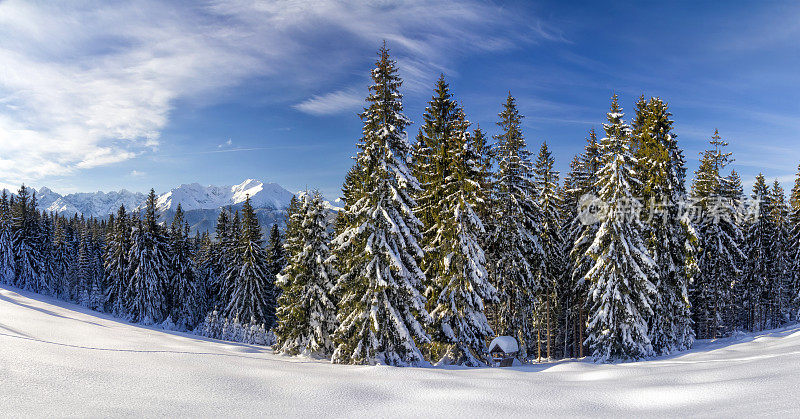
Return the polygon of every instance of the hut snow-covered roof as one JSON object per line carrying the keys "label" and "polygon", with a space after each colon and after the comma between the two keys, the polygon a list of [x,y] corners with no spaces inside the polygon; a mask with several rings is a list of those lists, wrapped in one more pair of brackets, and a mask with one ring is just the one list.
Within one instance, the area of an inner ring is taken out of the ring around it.
{"label": "hut snow-covered roof", "polygon": [[519,347],[516,339],[510,336],[498,336],[492,340],[489,346],[489,352],[491,353],[497,350],[501,351],[507,354],[511,354],[519,352]]}

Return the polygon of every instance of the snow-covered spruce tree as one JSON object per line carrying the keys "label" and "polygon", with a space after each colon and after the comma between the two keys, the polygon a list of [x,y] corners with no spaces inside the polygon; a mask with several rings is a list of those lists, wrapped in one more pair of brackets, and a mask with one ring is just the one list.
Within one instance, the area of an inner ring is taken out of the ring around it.
{"label": "snow-covered spruce tree", "polygon": [[275,295],[273,278],[269,277],[268,257],[265,249],[260,225],[248,196],[242,207],[242,225],[238,248],[239,268],[232,279],[233,288],[229,302],[225,310],[225,316],[231,319],[243,319],[250,324],[264,324],[269,328],[274,323],[275,313]]}
{"label": "snow-covered spruce tree", "polygon": [[560,309],[558,305],[559,297],[558,293],[565,274],[564,239],[562,235],[562,220],[561,215],[562,197],[559,191],[559,172],[554,169],[555,161],[545,141],[541,147],[532,171],[538,206],[541,214],[539,230],[540,234],[539,239],[543,253],[542,265],[538,279],[541,289],[536,298],[537,328],[537,358],[542,359],[542,343],[544,339],[547,359],[552,359],[554,354],[553,349],[558,314]]}
{"label": "snow-covered spruce tree", "polygon": [[724,311],[723,322],[728,331],[732,331],[737,328],[744,331],[741,320],[746,311],[742,309],[743,305],[739,291],[745,286],[744,275],[745,255],[744,228],[752,215],[748,213],[743,186],[741,178],[735,170],[731,170],[730,174],[723,178],[721,195],[730,203],[730,211],[732,219],[730,224],[738,230],[738,235],[735,243],[740,252],[739,262],[736,266],[736,272],[730,276],[732,284],[727,287],[729,296],[726,302],[727,309]]}
{"label": "snow-covered spruce tree", "polygon": [[184,213],[179,203],[169,230],[169,239],[172,258],[170,270],[172,274],[170,284],[171,296],[171,308],[170,317],[174,326],[179,330],[192,330],[202,319],[203,314],[199,310],[201,306],[201,299],[200,274],[195,263],[192,252],[189,235],[189,227],[184,218]]}
{"label": "snow-covered spruce tree", "polygon": [[11,209],[12,216],[11,223],[13,235],[13,243],[16,265],[16,272],[15,285],[26,290],[37,292],[49,292],[43,280],[41,273],[43,269],[39,232],[38,215],[36,208],[35,196],[31,196],[28,188],[22,185],[18,191]]}
{"label": "snow-covered spruce tree", "polygon": [[[349,205],[359,201],[363,195],[363,183],[361,179],[363,172],[356,162],[350,169],[346,175],[343,183],[342,190],[341,206],[345,209]],[[347,270],[346,262],[361,256],[360,250],[354,247],[342,248],[336,248],[334,243],[331,243],[331,248],[333,255],[332,261],[335,269],[339,272],[343,272]],[[349,228],[357,227],[355,215],[344,210],[339,210],[334,220],[334,231],[333,238],[337,237],[343,233]],[[288,235],[291,228],[291,220],[287,220],[286,233]],[[290,213],[292,207],[290,204]]]}
{"label": "snow-covered spruce tree", "polygon": [[90,295],[94,276],[92,269],[90,235],[85,223],[82,223],[82,227],[78,254],[77,281],[76,285],[77,291],[77,303],[85,307],[90,307]]}
{"label": "snow-covered spruce tree", "polygon": [[482,129],[476,124],[470,136],[474,155],[476,160],[475,163],[478,170],[475,174],[483,196],[483,201],[476,204],[474,209],[484,225],[484,231],[480,236],[480,240],[481,246],[485,249],[488,245],[488,241],[490,236],[492,220],[492,213],[491,206],[493,190],[493,182],[492,175],[494,155],[493,144],[490,144]]}
{"label": "snow-covered spruce tree", "polygon": [[233,239],[231,236],[231,214],[228,208],[222,208],[216,222],[215,229],[215,240],[207,250],[211,252],[210,256],[202,266],[207,275],[206,284],[206,291],[208,295],[208,300],[209,310],[216,309],[221,312],[227,304],[227,298],[224,294],[225,290],[224,284],[226,279],[228,260],[228,256],[232,253],[230,249],[233,248]]}
{"label": "snow-covered spruce tree", "polygon": [[67,281],[69,259],[66,257],[67,253],[65,251],[67,240],[66,228],[64,219],[55,213],[53,218],[52,259],[52,270],[54,278],[53,287],[53,295],[58,298],[64,300],[69,300],[69,296],[70,288]]}
{"label": "snow-covered spruce tree", "polygon": [[710,141],[711,148],[701,154],[700,166],[695,173],[691,196],[699,212],[696,222],[697,233],[701,240],[700,251],[698,255],[699,272],[690,288],[690,298],[695,326],[696,335],[701,338],[713,338],[726,335],[732,331],[738,311],[732,290],[741,288],[739,278],[744,258],[741,248],[743,237],[738,221],[737,209],[741,199],[740,185],[720,173],[731,161],[731,153],[723,151],[726,144],[716,130]]}
{"label": "snow-covered spruce tree", "polygon": [[775,180],[770,191],[770,200],[772,204],[771,215],[774,226],[774,232],[772,244],[772,256],[773,270],[771,279],[768,283],[766,294],[768,299],[767,310],[767,328],[773,328],[782,325],[789,317],[789,287],[790,289],[788,248],[789,242],[789,211],[786,199],[786,195],[778,180]]}
{"label": "snow-covered spruce tree", "polygon": [[359,143],[360,150],[356,157],[360,183],[357,202],[347,202],[344,210],[350,220],[343,232],[333,240],[334,251],[342,266],[342,273],[335,286],[335,294],[339,297],[338,316],[340,323],[334,337],[336,348],[331,360],[336,363],[406,365],[418,364],[425,360],[416,344],[427,344],[431,340],[423,328],[430,320],[420,288],[426,277],[417,264],[423,253],[419,244],[421,223],[412,212],[415,205],[412,195],[418,191],[419,185],[408,167],[411,148],[404,128],[411,122],[403,115],[400,88],[402,82],[385,46],[380,49],[376,67],[370,74],[374,84],[369,88],[368,105],[360,116],[363,122],[362,137]]}
{"label": "snow-covered spruce tree", "polygon": [[413,148],[411,169],[421,187],[415,198],[417,204],[414,209],[416,217],[423,223],[422,244],[425,255],[420,264],[427,280],[425,293],[429,311],[437,302],[438,294],[435,283],[443,270],[443,262],[442,253],[447,250],[442,248],[442,241],[449,239],[440,236],[442,224],[451,221],[442,219],[445,209],[443,198],[445,192],[443,185],[449,177],[452,166],[449,162],[451,149],[456,121],[457,103],[453,98],[443,75],[439,76],[433,96],[423,114],[423,122]]}
{"label": "snow-covered spruce tree", "polygon": [[117,316],[126,317],[130,298],[129,287],[129,277],[130,271],[129,267],[128,252],[131,246],[131,229],[129,217],[123,204],[121,205],[114,218],[109,221],[109,232],[104,256],[106,288],[106,309]]}
{"label": "snow-covered spruce tree", "polygon": [[40,275],[41,289],[47,291],[39,291],[52,295],[56,295],[57,280],[56,276],[55,255],[55,250],[53,242],[53,230],[52,215],[43,211],[39,219],[39,236],[40,234],[39,247],[42,260],[41,264],[42,268]]}
{"label": "snow-covered spruce tree", "polygon": [[170,263],[171,257],[168,245],[168,240],[164,232],[164,228],[157,223],[156,204],[156,195],[152,188],[145,203],[144,218],[137,219],[132,234],[132,241],[128,258],[130,265],[130,284],[132,296],[128,310],[132,320],[146,324],[161,323],[169,313],[167,292],[170,275]]}
{"label": "snow-covered spruce tree", "polygon": [[77,273],[76,269],[77,263],[78,246],[74,229],[73,219],[66,217],[59,217],[56,225],[54,242],[57,250],[57,254],[55,258],[55,263],[59,266],[55,271],[59,273],[56,278],[58,284],[56,288],[57,293],[57,297],[65,301],[75,301],[75,288]]}
{"label": "snow-covered spruce tree", "polygon": [[790,207],[790,217],[789,221],[790,225],[789,242],[787,247],[789,262],[789,273],[791,303],[791,311],[790,320],[800,320],[800,166],[798,166],[798,171],[796,176],[795,183],[792,189],[789,203]]}
{"label": "snow-covered spruce tree", "polygon": [[242,226],[239,211],[234,211],[230,216],[229,221],[226,226],[226,232],[219,247],[221,272],[218,284],[218,300],[220,307],[220,313],[225,314],[227,308],[231,301],[234,290],[236,286],[236,282],[243,263],[241,256]]}
{"label": "snow-covered spruce tree", "polygon": [[774,245],[775,225],[772,212],[773,204],[771,195],[763,174],[758,174],[753,185],[751,198],[757,202],[758,208],[754,210],[754,218],[747,224],[745,239],[745,250],[746,260],[743,284],[744,293],[742,297],[747,316],[746,328],[752,331],[765,329],[768,325],[768,315],[771,303],[769,296],[770,287],[775,275]]}
{"label": "snow-covered spruce tree", "polygon": [[195,255],[195,261],[198,271],[199,277],[198,290],[200,297],[198,311],[202,316],[214,309],[213,295],[212,286],[215,281],[218,263],[215,258],[216,245],[211,239],[208,230],[200,234],[197,252]]}
{"label": "snow-covered spruce tree", "polygon": [[102,288],[100,284],[102,273],[98,268],[97,258],[98,254],[98,250],[101,246],[95,235],[95,221],[91,217],[83,223],[82,238],[82,246],[79,263],[80,267],[79,278],[81,285],[82,294],[80,303],[86,307],[95,310],[101,310],[103,301]]}
{"label": "snow-covered spruce tree", "polygon": [[588,309],[587,304],[588,284],[585,278],[590,269],[594,266],[595,262],[588,252],[589,248],[593,243],[600,225],[593,220],[592,211],[598,209],[591,205],[599,193],[599,187],[596,181],[601,165],[600,145],[595,131],[592,127],[586,140],[586,144],[577,164],[573,171],[570,188],[568,192],[574,202],[575,210],[573,217],[569,222],[567,237],[569,243],[570,273],[569,281],[574,298],[571,305],[573,313],[572,317],[575,329],[573,343],[575,356],[581,358],[585,356],[585,337]]}
{"label": "snow-covered spruce tree", "polygon": [[[477,201],[474,205],[474,209],[478,217],[482,221],[484,230],[478,234],[478,240],[481,247],[486,252],[490,244],[492,227],[494,222],[491,204],[493,200],[494,187],[493,182],[493,172],[494,153],[493,144],[490,144],[486,136],[480,127],[476,125],[471,134],[472,152],[474,156],[477,171],[473,172],[474,179],[478,184],[481,193],[482,201]],[[496,323],[491,319],[494,313],[491,307],[497,305],[486,300],[484,309],[490,325]],[[490,270],[488,256],[485,256],[487,273]]]}
{"label": "snow-covered spruce tree", "polygon": [[485,365],[485,340],[494,334],[484,313],[484,302],[497,303],[497,293],[488,276],[484,251],[481,244],[481,237],[485,231],[476,209],[485,203],[485,198],[481,185],[482,172],[477,163],[480,157],[467,132],[468,124],[462,110],[458,107],[452,136],[447,142],[448,175],[441,186],[443,207],[437,218],[445,222],[437,223],[437,237],[433,243],[439,243],[441,268],[434,281],[436,304],[432,305],[433,335],[437,341],[445,343],[448,347],[442,358],[446,363],[470,366]]}
{"label": "snow-covered spruce tree", "polygon": [[577,233],[577,229],[573,228],[573,220],[577,219],[580,197],[578,183],[580,176],[582,155],[574,155],[570,165],[570,169],[565,175],[563,185],[559,190],[561,205],[560,211],[562,220],[560,231],[562,238],[563,275],[557,289],[559,312],[555,349],[556,357],[562,358],[578,356],[575,341],[577,337],[577,314],[579,313],[572,277],[575,267],[574,262],[570,256],[574,239],[573,234]]}
{"label": "snow-covered spruce tree", "polygon": [[276,312],[277,322],[275,330],[276,342],[275,351],[291,355],[298,355],[328,357],[334,352],[333,335],[337,326],[336,307],[331,293],[337,274],[331,263],[330,241],[327,214],[321,195],[317,193],[311,194],[307,192],[300,196],[300,205],[297,211],[286,215],[297,228],[287,229],[284,246],[288,262],[279,276],[276,285],[283,291],[277,301],[278,305]]}
{"label": "snow-covered spruce tree", "polygon": [[493,327],[496,333],[515,337],[519,341],[523,359],[536,341],[534,328],[535,296],[541,291],[541,285],[538,281],[543,262],[543,251],[539,241],[541,235],[539,230],[540,214],[532,181],[530,156],[521,129],[521,116],[517,110],[515,98],[509,93],[498,123],[502,131],[494,137],[496,141],[495,155],[497,162],[492,200],[494,222],[487,250],[492,283],[498,291],[497,322]]}
{"label": "snow-covered spruce tree", "polygon": [[588,302],[590,306],[587,343],[594,359],[601,362],[614,360],[639,359],[654,354],[648,332],[647,321],[653,314],[651,305],[655,287],[653,282],[657,277],[655,263],[649,254],[644,241],[644,224],[632,210],[635,205],[634,188],[638,187],[639,181],[635,169],[636,161],[629,149],[629,128],[623,121],[623,113],[615,94],[604,127],[606,134],[600,145],[602,164],[598,177],[599,197],[606,205],[601,224],[588,253],[595,260],[595,264],[586,275],[589,286]]}
{"label": "snow-covered spruce tree", "polygon": [[8,194],[4,188],[0,200],[0,283],[14,285],[16,274],[16,264],[14,254],[12,233],[11,230],[11,209],[9,205]]}
{"label": "snow-covered spruce tree", "polygon": [[685,179],[685,159],[677,144],[676,137],[672,130],[673,123],[667,104],[657,98],[652,98],[647,102],[640,98],[636,114],[636,128],[632,131],[637,145],[635,156],[637,160],[636,171],[641,181],[636,192],[637,197],[642,201],[647,220],[645,240],[650,254],[657,264],[658,276],[653,304],[654,314],[650,322],[650,339],[657,354],[665,354],[689,348],[694,339],[687,285],[697,270],[694,245],[698,239],[689,233],[695,230],[687,221],[681,220],[681,205],[686,198]]}
{"label": "snow-covered spruce tree", "polygon": [[91,241],[89,256],[90,260],[90,273],[91,277],[88,289],[88,303],[87,307],[96,311],[103,311],[105,300],[105,293],[103,287],[103,276],[104,276],[102,264],[102,243],[94,237]]}
{"label": "snow-covered spruce tree", "polygon": [[484,229],[475,207],[484,203],[482,187],[483,174],[479,165],[480,158],[468,133],[469,124],[462,110],[453,98],[443,76],[437,82],[435,92],[423,116],[424,123],[420,130],[415,148],[413,169],[416,177],[422,181],[422,189],[418,196],[415,212],[424,225],[423,239],[425,255],[422,265],[428,282],[426,289],[427,307],[432,316],[431,335],[434,342],[429,348],[432,361],[472,366],[485,365],[484,352],[485,340],[492,332],[483,310],[483,300],[494,301],[496,292],[489,283],[485,265],[485,256],[479,241]]}

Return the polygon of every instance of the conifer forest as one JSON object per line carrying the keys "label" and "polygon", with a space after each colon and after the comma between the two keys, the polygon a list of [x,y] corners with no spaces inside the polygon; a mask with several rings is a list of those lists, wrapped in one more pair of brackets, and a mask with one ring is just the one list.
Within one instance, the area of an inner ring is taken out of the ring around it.
{"label": "conifer forest", "polygon": [[598,363],[642,360],[689,350],[696,339],[714,339],[777,328],[797,321],[800,314],[800,169],[789,193],[766,174],[757,176],[752,188],[744,188],[725,138],[725,126],[709,127],[707,147],[694,174],[690,172],[666,96],[621,97],[612,93],[607,109],[597,109],[597,128],[586,132],[584,149],[570,161],[568,173],[559,173],[549,144],[527,134],[514,92],[497,99],[496,127],[470,123],[468,112],[444,75],[437,78],[423,115],[406,116],[403,103],[404,85],[386,42],[368,73],[370,81],[360,118],[361,134],[341,191],[341,208],[332,211],[319,191],[310,190],[294,195],[283,225],[273,224],[266,235],[249,199],[240,207],[221,211],[213,231],[192,234],[180,205],[170,221],[160,216],[153,189],[142,207],[120,209],[108,217],[69,216],[37,209],[37,195],[24,185],[0,198],[0,283],[67,301],[132,322],[229,341],[271,346],[277,353],[329,360],[333,363],[402,366],[451,365],[478,367],[490,365],[489,342],[497,336],[511,336],[519,343],[519,360],[526,363],[588,357]]}

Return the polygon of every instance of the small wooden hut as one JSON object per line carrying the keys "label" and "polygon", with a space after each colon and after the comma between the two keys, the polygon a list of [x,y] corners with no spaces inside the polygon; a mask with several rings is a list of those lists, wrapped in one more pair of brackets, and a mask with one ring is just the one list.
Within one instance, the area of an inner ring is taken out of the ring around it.
{"label": "small wooden hut", "polygon": [[489,352],[492,358],[492,365],[496,367],[508,367],[512,366],[519,352],[519,347],[516,339],[510,336],[498,336],[492,340],[489,346]]}

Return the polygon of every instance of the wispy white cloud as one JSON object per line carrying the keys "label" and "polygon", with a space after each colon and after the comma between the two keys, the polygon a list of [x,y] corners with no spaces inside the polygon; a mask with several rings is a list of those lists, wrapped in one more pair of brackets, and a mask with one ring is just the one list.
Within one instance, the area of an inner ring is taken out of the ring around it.
{"label": "wispy white cloud", "polygon": [[146,173],[141,171],[139,171],[134,169],[130,172],[130,176],[137,177],[141,177],[146,175]]}
{"label": "wispy white cloud", "polygon": [[[9,0],[0,3],[0,112],[0,180],[14,184],[120,162],[159,147],[162,133],[178,98],[191,103],[213,103],[222,91],[255,77],[276,79],[275,89],[320,90],[323,81],[333,76],[350,74],[356,59],[362,65],[363,52],[373,50],[381,39],[387,40],[401,62],[408,89],[423,88],[456,57],[468,51],[493,51],[511,48],[523,41],[502,23],[521,18],[500,7],[472,0],[462,2],[409,0],[369,2],[353,1],[276,1],[220,0],[205,2],[160,2],[151,0],[66,2],[32,2]],[[294,105],[299,110],[318,116],[356,109],[363,96],[342,88],[316,95]],[[559,32],[539,21],[526,37],[556,40],[563,39]]]}
{"label": "wispy white cloud", "polygon": [[337,114],[346,111],[351,111],[359,109],[364,104],[363,93],[358,92],[353,89],[341,90],[321,95],[314,96],[294,106],[295,109],[314,115],[324,115]]}

